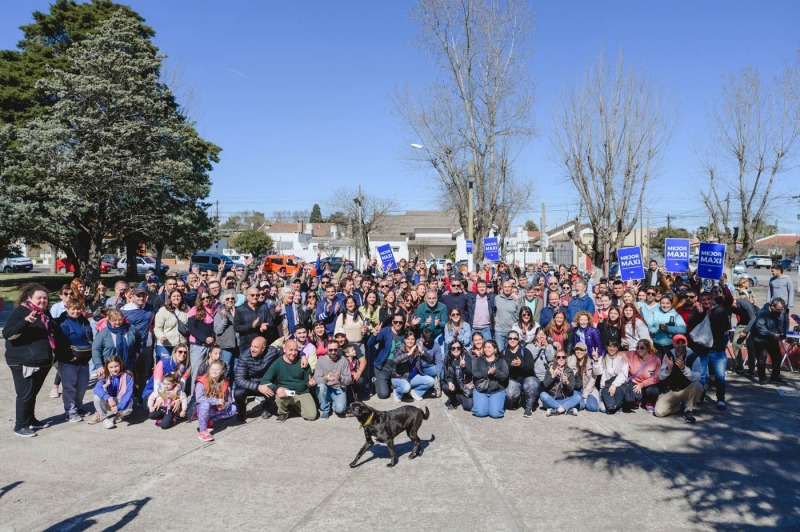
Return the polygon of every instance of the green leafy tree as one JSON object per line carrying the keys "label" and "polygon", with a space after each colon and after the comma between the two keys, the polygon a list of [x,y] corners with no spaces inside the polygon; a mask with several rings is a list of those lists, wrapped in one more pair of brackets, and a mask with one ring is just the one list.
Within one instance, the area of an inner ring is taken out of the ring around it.
{"label": "green leafy tree", "polygon": [[663,251],[665,246],[665,238],[691,238],[691,233],[687,230],[683,228],[669,227],[661,227],[657,229],[658,235],[650,238],[650,245],[651,249],[656,250]]}
{"label": "green leafy tree", "polygon": [[524,230],[527,231],[539,231],[539,229],[536,223],[532,220],[526,220],[526,221],[524,225]]}
{"label": "green leafy tree", "polygon": [[139,36],[149,39],[154,36],[154,31],[143,23],[144,19],[129,7],[106,0],[94,0],[80,4],[73,0],[55,0],[47,13],[36,11],[32,15],[35,22],[21,27],[23,38],[18,44],[17,49],[0,51],[0,123],[10,123],[19,126],[33,118],[40,117],[54,101],[46,90],[36,86],[39,80],[51,75],[52,70],[69,70],[71,61],[68,55],[68,50],[91,35],[117,11],[122,11],[137,20]]}
{"label": "green leafy tree", "polygon": [[149,228],[159,223],[174,221],[168,215],[174,208],[198,206],[198,201],[207,196],[209,186],[207,173],[219,149],[200,139],[191,125],[177,113],[174,99],[168,88],[159,81],[162,58],[144,33],[138,18],[119,10],[94,33],[68,50],[70,69],[55,69],[37,85],[55,101],[42,118],[36,119],[17,131],[20,157],[3,178],[0,205],[32,238],[58,246],[77,261],[76,273],[91,281],[98,278],[104,238],[120,236],[130,245],[134,235],[148,236]]}
{"label": "green leafy tree", "polygon": [[309,223],[322,223],[324,220],[321,213],[321,209],[319,204],[315,203],[312,208],[309,218]]}
{"label": "green leafy tree", "polygon": [[256,230],[248,230],[239,234],[231,241],[231,245],[240,253],[248,253],[257,256],[261,254],[266,253],[272,250],[274,246],[273,240],[264,232]]}
{"label": "green leafy tree", "polygon": [[252,229],[258,229],[266,222],[266,218],[264,212],[246,210],[244,211],[237,212],[229,216],[220,228],[223,232],[240,231]]}

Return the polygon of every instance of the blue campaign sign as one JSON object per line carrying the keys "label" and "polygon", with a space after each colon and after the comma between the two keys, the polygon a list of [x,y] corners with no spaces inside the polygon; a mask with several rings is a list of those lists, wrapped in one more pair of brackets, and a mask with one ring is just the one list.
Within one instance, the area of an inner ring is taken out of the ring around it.
{"label": "blue campaign sign", "polygon": [[392,270],[397,268],[395,260],[392,249],[390,244],[386,244],[377,248],[377,249],[381,259],[384,271]]}
{"label": "blue campaign sign", "polygon": [[499,246],[497,237],[489,237],[484,239],[484,249],[485,255],[488,260],[495,261],[499,261],[500,257]]}
{"label": "blue campaign sign", "polygon": [[689,239],[666,238],[665,241],[665,266],[668,272],[677,272],[681,273],[686,271],[689,267],[690,243]]}
{"label": "blue campaign sign", "polygon": [[468,253],[472,253],[473,251],[473,241],[471,240],[466,240],[466,252]]}
{"label": "blue campaign sign", "polygon": [[700,278],[707,279],[718,280],[722,275],[724,268],[724,261],[726,248],[725,244],[709,243],[701,242],[699,248],[697,273]]}
{"label": "blue campaign sign", "polygon": [[645,279],[641,250],[637,245],[637,247],[623,248],[617,250],[619,265],[619,270],[622,281],[636,280]]}

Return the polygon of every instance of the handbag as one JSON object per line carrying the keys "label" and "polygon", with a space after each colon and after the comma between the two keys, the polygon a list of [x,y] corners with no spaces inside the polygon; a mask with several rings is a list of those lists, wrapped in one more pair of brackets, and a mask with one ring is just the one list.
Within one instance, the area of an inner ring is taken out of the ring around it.
{"label": "handbag", "polygon": [[709,315],[707,314],[703,320],[690,332],[691,339],[697,344],[704,347],[710,348],[714,344],[713,334],[710,323]]}
{"label": "handbag", "polygon": [[179,334],[183,336],[184,338],[188,338],[190,333],[188,326],[188,325],[179,319],[175,318],[177,319],[177,327]]}

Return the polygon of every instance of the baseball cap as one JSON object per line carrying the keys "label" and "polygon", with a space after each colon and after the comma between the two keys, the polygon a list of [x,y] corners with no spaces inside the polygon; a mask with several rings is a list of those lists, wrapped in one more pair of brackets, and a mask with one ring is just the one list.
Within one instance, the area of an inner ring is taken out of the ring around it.
{"label": "baseball cap", "polygon": [[574,346],[573,350],[574,349],[576,349],[580,348],[584,350],[588,350],[587,345],[583,342],[577,342]]}
{"label": "baseball cap", "polygon": [[137,295],[146,294],[146,290],[144,288],[140,287],[137,286],[133,291],[133,295]]}
{"label": "baseball cap", "polygon": [[340,327],[340,328],[335,329],[334,336],[339,335],[346,335],[345,329]]}
{"label": "baseball cap", "polygon": [[673,336],[673,346],[677,341],[682,340],[685,342],[688,342],[686,336],[682,334],[675,334],[677,335]]}

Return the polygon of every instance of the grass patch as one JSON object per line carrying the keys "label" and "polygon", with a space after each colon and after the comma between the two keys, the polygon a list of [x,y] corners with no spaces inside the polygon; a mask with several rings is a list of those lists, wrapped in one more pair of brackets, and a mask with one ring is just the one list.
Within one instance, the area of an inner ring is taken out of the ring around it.
{"label": "grass patch", "polygon": [[[33,282],[44,285],[49,290],[51,303],[60,301],[59,292],[62,286],[71,282],[74,277],[73,274],[44,274],[22,273],[15,273],[13,274],[0,274],[0,298],[3,298],[7,304],[11,304],[15,302],[19,295],[21,286]],[[112,287],[117,280],[124,279],[124,276],[114,275],[101,275],[102,279],[107,283],[107,286]]]}

